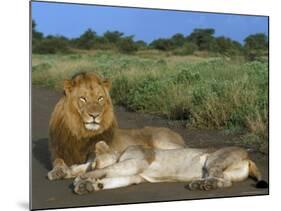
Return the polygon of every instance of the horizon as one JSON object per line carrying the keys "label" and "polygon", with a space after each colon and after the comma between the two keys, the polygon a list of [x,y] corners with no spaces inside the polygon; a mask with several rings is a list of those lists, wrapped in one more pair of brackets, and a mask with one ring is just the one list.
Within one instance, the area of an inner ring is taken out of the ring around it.
{"label": "horizon", "polygon": [[215,31],[214,37],[224,36],[243,44],[246,37],[252,34],[263,33],[268,37],[268,16],[263,16],[241,15],[203,12],[164,10],[158,9],[133,8],[112,6],[106,6],[62,3],[42,2],[32,2],[32,19],[36,24],[36,30],[43,33],[44,36],[53,35],[57,35],[64,36],[70,39],[78,37],[88,29],[92,29],[100,36],[107,31],[118,31],[124,33],[124,37],[133,35],[135,41],[142,40],[150,44],[154,39],[165,38],[169,38],[175,34],[180,33],[187,37],[195,28],[213,28]]}

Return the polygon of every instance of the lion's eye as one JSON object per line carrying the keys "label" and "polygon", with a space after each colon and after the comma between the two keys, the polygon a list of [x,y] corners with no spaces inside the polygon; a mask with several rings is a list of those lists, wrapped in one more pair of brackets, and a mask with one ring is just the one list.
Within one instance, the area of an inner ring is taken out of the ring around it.
{"label": "lion's eye", "polygon": [[81,97],[78,99],[84,103],[86,103],[86,101],[87,101],[85,97]]}
{"label": "lion's eye", "polygon": [[102,102],[104,99],[104,97],[100,96],[98,99],[99,102]]}

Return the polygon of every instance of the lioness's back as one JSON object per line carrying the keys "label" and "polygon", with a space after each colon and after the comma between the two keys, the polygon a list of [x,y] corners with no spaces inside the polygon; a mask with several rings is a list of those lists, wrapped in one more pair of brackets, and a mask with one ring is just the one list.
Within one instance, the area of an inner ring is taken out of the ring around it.
{"label": "lioness's back", "polygon": [[207,156],[205,152],[207,150],[188,148],[182,149],[171,149],[167,150],[157,149],[154,150],[155,154],[155,159],[143,173],[141,173],[141,176],[150,182],[176,181],[189,181],[193,179],[197,179],[202,177],[202,169]]}

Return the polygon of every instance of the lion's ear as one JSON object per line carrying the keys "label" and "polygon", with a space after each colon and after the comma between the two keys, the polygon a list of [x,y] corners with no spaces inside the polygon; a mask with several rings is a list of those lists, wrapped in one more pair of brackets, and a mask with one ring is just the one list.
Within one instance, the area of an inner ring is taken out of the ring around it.
{"label": "lion's ear", "polygon": [[63,87],[64,85],[64,90],[66,94],[69,94],[71,92],[73,85],[73,84],[71,80],[64,80],[64,84]]}
{"label": "lion's ear", "polygon": [[103,154],[109,152],[110,152],[110,147],[105,143],[107,142],[101,141],[100,141],[96,143],[95,147],[95,151],[96,155]]}
{"label": "lion's ear", "polygon": [[111,80],[109,79],[103,79],[103,81],[102,82],[104,87],[108,90],[112,89],[111,88]]}

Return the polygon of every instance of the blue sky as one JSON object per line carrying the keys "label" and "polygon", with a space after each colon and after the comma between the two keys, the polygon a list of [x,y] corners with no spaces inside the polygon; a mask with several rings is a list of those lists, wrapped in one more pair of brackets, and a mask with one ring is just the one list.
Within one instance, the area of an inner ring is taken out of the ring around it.
{"label": "blue sky", "polygon": [[190,34],[194,28],[214,28],[216,32],[214,36],[226,36],[242,43],[248,35],[256,33],[264,33],[268,36],[268,26],[267,17],[249,16],[233,15],[195,12],[184,12],[165,10],[139,9],[131,8],[109,7],[89,5],[67,4],[39,2],[32,2],[32,17],[35,21],[37,25],[37,30],[44,33],[44,35],[63,35],[69,38],[79,37],[86,29],[91,28],[101,36],[107,30],[113,31],[117,30],[122,32],[126,35],[134,35],[134,40],[143,40],[149,43],[153,40],[159,38],[166,38],[171,36],[176,33],[182,33],[186,35]]}

